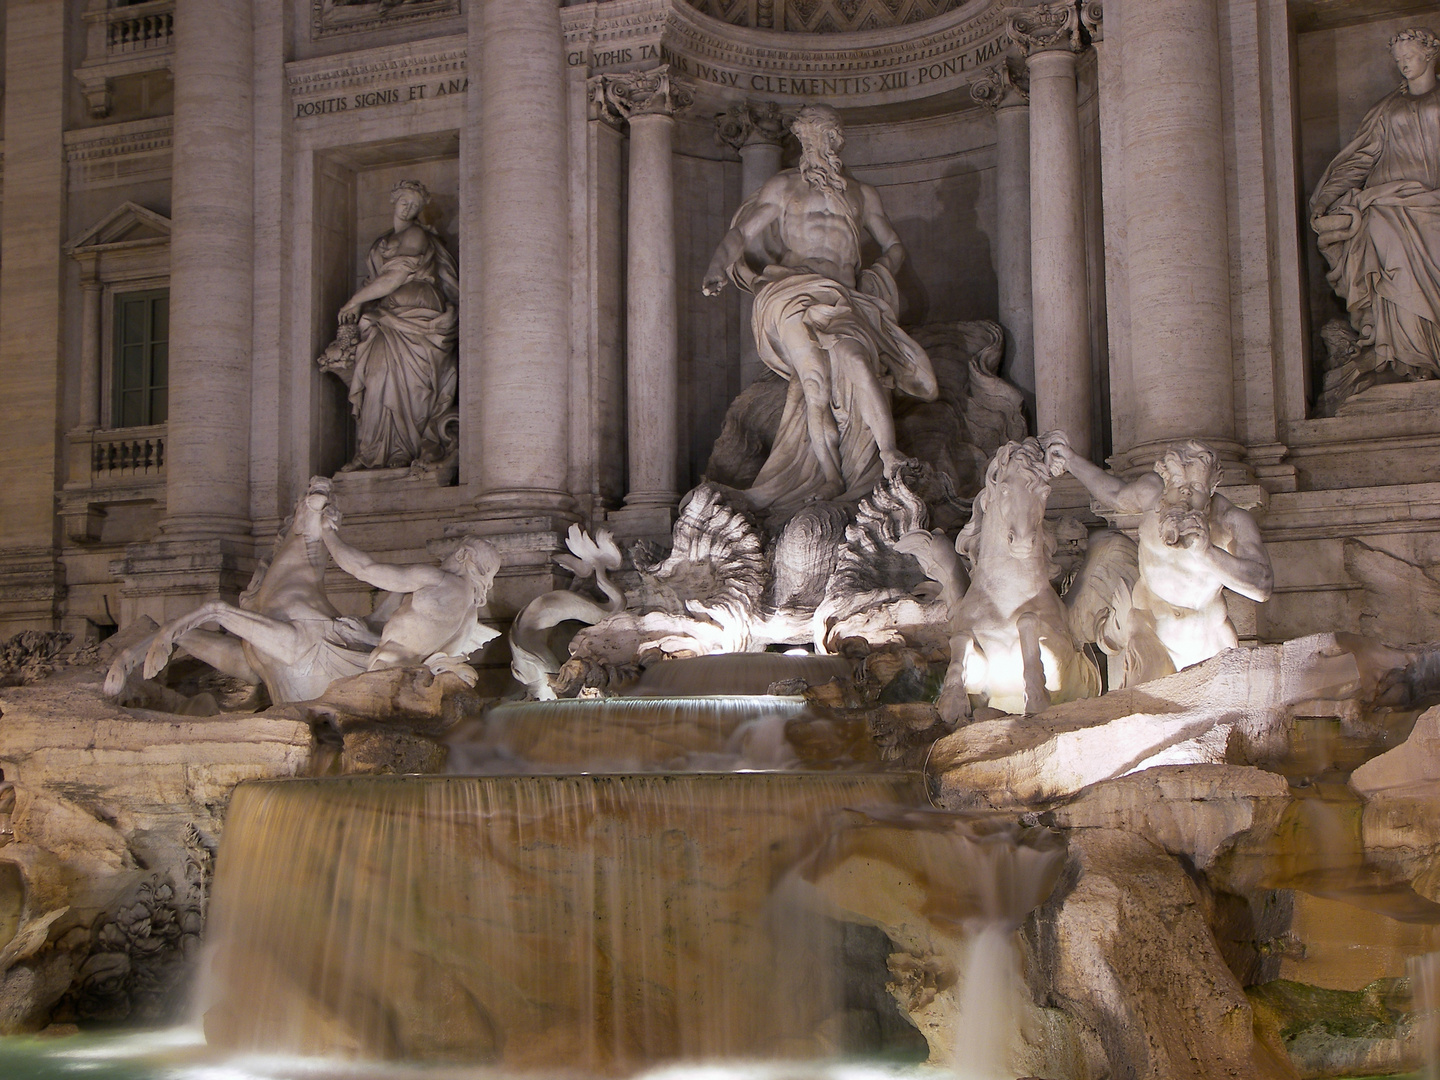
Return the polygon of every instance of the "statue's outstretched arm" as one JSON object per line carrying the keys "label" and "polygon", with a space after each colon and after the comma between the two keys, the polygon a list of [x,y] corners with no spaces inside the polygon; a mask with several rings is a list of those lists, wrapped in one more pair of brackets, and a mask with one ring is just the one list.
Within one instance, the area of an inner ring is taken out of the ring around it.
{"label": "statue's outstretched arm", "polygon": [[1102,469],[1073,452],[1063,431],[1046,432],[1041,438],[1047,449],[1047,458],[1069,472],[1086,487],[1098,502],[1121,513],[1141,513],[1153,507],[1163,490],[1163,482],[1157,474],[1147,474],[1130,483]]}
{"label": "statue's outstretched arm", "polygon": [[412,593],[426,587],[442,583],[447,575],[436,567],[421,565],[403,566],[381,562],[340,539],[335,526],[327,521],[322,527],[322,538],[337,564],[348,573],[360,580],[391,593]]}
{"label": "statue's outstretched arm", "polygon": [[781,195],[773,180],[760,187],[738,210],[729,229],[717,247],[705,275],[702,290],[706,295],[715,296],[724,288],[730,269],[742,263],[748,246],[778,217],[782,204],[779,200]]}
{"label": "statue's outstretched arm", "polygon": [[408,268],[397,266],[382,272],[361,287],[340,310],[340,321],[346,321],[347,315],[358,315],[359,308],[365,303],[383,298],[390,295],[411,277]]}
{"label": "statue's outstretched arm", "polygon": [[1363,187],[1383,151],[1385,134],[1380,121],[1380,113],[1388,97],[1374,107],[1362,122],[1354,139],[1339,152],[1326,169],[1311,198],[1309,209],[1312,220],[1324,214],[1343,196],[1356,189]]}

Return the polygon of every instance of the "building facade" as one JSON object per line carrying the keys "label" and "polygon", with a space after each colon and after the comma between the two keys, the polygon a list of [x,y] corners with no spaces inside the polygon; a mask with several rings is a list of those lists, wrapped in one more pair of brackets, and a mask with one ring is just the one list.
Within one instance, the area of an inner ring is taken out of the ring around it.
{"label": "building facade", "polygon": [[[997,0],[613,0],[562,7],[545,0],[3,0],[4,165],[0,236],[0,635],[41,627],[98,637],[145,614],[158,620],[241,591],[312,474],[329,475],[355,542],[396,562],[424,560],[461,530],[489,536],[505,555],[490,614],[502,623],[552,582],[551,558],[571,522],[605,523],[622,537],[665,537],[678,499],[699,480],[730,403],[760,371],[744,297],[701,295],[705,266],[743,197],[793,158],[783,119],[805,102],[829,102],[846,117],[846,164],[879,190],[906,249],[900,321],[909,326],[994,318],[1007,329],[1006,376],[1027,394],[1038,430],[1065,428],[1077,449],[1122,471],[1146,469],[1168,440],[1198,437],[1225,457],[1227,494],[1258,515],[1276,567],[1277,594],[1264,608],[1233,611],[1243,637],[1272,641],[1326,629],[1368,630],[1395,642],[1440,634],[1440,381],[1395,381],[1328,398],[1338,339],[1322,332],[1344,314],[1310,224],[1309,194],[1372,107],[1400,82],[1388,44],[1406,26],[1440,27],[1440,5],[1402,0],[1119,0],[1008,5]],[[392,218],[391,193],[406,179],[426,190],[422,219],[458,266],[453,453],[427,467],[341,469],[357,452],[345,382],[317,365]],[[1095,519],[1079,486],[1059,487],[1051,508]],[[359,612],[369,601],[364,588],[334,570],[333,595]]]}

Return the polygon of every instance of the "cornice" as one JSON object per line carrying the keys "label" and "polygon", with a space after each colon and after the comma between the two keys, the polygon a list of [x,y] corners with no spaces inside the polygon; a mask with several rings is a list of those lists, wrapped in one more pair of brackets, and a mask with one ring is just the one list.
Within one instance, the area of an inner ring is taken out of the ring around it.
{"label": "cornice", "polygon": [[101,159],[170,150],[172,145],[173,118],[168,115],[150,119],[71,130],[64,133],[63,138],[67,163],[91,162]]}
{"label": "cornice", "polygon": [[450,36],[350,52],[344,54],[286,63],[286,77],[292,99],[302,99],[391,82],[401,82],[438,75],[459,75],[465,73],[467,39],[463,33]]}

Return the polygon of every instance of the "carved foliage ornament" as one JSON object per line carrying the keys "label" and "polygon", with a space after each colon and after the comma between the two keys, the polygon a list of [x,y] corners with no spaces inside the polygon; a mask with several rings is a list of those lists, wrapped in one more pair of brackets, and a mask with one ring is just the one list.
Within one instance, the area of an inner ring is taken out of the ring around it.
{"label": "carved foliage ornament", "polygon": [[782,142],[788,128],[788,121],[776,101],[748,102],[732,105],[726,112],[715,116],[717,142],[737,150],[756,143],[769,143],[777,145]]}
{"label": "carved foliage ornament", "polygon": [[973,100],[996,109],[1004,106],[1029,103],[1028,74],[1023,67],[1023,63],[1007,57],[987,70],[969,89]]}
{"label": "carved foliage ornament", "polygon": [[637,115],[660,115],[673,116],[689,107],[695,98],[692,90],[682,81],[671,76],[668,64],[650,70],[597,76],[589,80],[589,86],[592,118],[618,123]]}
{"label": "carved foliage ornament", "polygon": [[1029,55],[1043,51],[1063,50],[1077,52],[1083,48],[1079,12],[1075,3],[1064,2],[1040,4],[1026,7],[1010,7],[1006,9],[1007,27],[1010,38]]}

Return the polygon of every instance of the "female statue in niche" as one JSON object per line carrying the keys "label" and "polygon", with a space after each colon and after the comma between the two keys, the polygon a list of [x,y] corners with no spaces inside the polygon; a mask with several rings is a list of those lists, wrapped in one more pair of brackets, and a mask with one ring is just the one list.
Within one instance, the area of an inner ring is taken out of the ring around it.
{"label": "female statue in niche", "polygon": [[1377,382],[1440,377],[1440,94],[1436,90],[1436,64],[1440,41],[1429,29],[1413,28],[1401,31],[1390,42],[1391,52],[1405,82],[1368,112],[1355,137],[1328,166],[1310,201],[1311,223],[1330,268],[1328,280],[1347,306],[1351,323],[1357,334],[1342,382],[1326,390],[1347,396]]}
{"label": "female statue in niche", "polygon": [[356,422],[356,454],[340,471],[432,465],[453,457],[458,434],[457,379],[458,274],[455,261],[435,230],[417,220],[430,195],[424,185],[414,180],[400,180],[390,192],[394,210],[392,229],[375,240],[368,254],[368,279],[339,311],[337,337],[316,362],[346,382]]}

